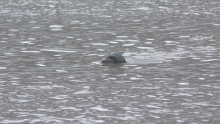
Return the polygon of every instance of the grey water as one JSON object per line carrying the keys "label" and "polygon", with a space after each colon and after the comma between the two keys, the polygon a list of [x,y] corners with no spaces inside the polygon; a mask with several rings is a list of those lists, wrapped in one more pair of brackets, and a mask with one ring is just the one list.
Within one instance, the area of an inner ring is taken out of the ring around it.
{"label": "grey water", "polygon": [[[169,124],[173,123],[210,124],[220,124],[220,119],[220,20],[220,0],[79,0],[47,0],[43,1],[37,0],[0,0],[0,120],[0,124],[21,123],[99,124]],[[103,66],[99,63],[107,55],[115,52],[123,53],[128,63],[127,64]]]}

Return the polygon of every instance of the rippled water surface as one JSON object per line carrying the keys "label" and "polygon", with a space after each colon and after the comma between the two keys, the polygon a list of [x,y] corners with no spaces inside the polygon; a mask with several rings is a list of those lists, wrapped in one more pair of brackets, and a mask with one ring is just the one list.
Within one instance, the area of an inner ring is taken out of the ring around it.
{"label": "rippled water surface", "polygon": [[[0,0],[0,7],[0,123],[62,123],[95,124],[99,123],[108,124],[118,123],[135,124],[189,123],[198,124],[206,123],[220,124],[220,61],[219,57],[220,49],[220,0],[214,0],[92,0],[52,0],[48,1],[32,0]],[[100,62],[106,55],[115,52],[123,53],[128,62],[127,64],[102,66]]]}

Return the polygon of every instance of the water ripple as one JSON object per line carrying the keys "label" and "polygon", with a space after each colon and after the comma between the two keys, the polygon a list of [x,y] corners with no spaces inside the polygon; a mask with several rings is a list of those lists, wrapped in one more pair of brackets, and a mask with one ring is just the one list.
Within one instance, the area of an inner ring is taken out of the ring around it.
{"label": "water ripple", "polygon": [[[220,123],[219,98],[220,89],[219,62],[219,19],[220,2],[216,0],[210,1],[202,1],[198,0],[190,1],[164,1],[153,0],[149,1],[143,0],[134,1],[130,0],[124,1],[103,0],[79,1],[64,0],[60,1],[32,1],[18,0],[14,1],[0,1],[0,22],[1,27],[0,38],[0,72],[0,104],[1,116],[0,123],[115,123],[202,123]],[[119,65],[102,66],[100,62],[104,56],[113,52],[122,52],[128,63]]]}

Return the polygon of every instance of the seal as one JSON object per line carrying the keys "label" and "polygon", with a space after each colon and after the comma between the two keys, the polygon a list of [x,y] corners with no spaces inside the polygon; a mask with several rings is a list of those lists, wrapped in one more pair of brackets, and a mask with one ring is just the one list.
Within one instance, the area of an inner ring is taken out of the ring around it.
{"label": "seal", "polygon": [[105,64],[109,63],[113,64],[122,63],[127,63],[123,55],[119,53],[112,53],[114,54],[110,54],[104,59],[103,59],[101,63]]}

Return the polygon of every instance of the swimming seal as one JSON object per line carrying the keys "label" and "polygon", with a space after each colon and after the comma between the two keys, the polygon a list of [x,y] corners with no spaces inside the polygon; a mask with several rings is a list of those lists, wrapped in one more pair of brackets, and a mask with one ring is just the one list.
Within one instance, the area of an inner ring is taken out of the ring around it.
{"label": "swimming seal", "polygon": [[101,63],[105,64],[109,63],[113,64],[122,63],[127,63],[124,57],[124,56],[119,53],[112,53],[114,54],[109,54],[104,60],[103,59]]}

